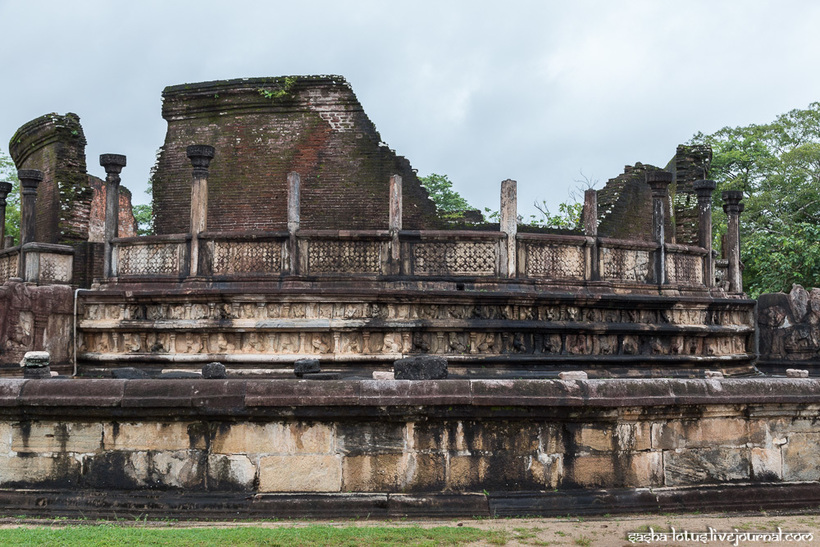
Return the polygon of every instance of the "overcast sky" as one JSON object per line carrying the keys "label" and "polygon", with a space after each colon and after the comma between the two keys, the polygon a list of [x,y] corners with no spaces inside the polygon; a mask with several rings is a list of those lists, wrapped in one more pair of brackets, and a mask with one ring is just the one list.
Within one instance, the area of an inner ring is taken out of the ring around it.
{"label": "overcast sky", "polygon": [[386,143],[422,174],[448,174],[458,191],[476,206],[497,209],[500,181],[509,177],[518,180],[520,213],[530,214],[532,201],[544,199],[553,207],[566,199],[582,173],[602,185],[635,161],[664,166],[678,146],[698,131],[712,132],[722,127],[770,122],[776,115],[820,99],[820,3],[809,1],[514,1],[257,1],[82,1],[0,0],[0,41],[3,53],[0,99],[0,150],[7,153],[9,139],[20,125],[45,113],[78,113],[86,135],[89,172],[103,177],[97,158],[102,153],[124,153],[129,158],[122,182],[133,191],[136,204],[151,201],[143,191],[167,126],[160,113],[162,89],[167,85],[221,79],[302,74],[339,74],[346,77]]}

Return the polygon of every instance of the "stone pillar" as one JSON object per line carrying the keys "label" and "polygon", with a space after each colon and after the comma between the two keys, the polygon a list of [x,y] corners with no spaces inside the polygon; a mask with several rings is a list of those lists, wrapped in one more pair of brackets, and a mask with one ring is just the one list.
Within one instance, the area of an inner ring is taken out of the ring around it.
{"label": "stone pillar", "polygon": [[118,238],[119,212],[119,198],[120,172],[126,164],[126,156],[118,154],[101,154],[100,159],[100,165],[106,170],[106,179],[105,183],[106,193],[104,234],[104,278],[114,276],[113,257],[113,239]]}
{"label": "stone pillar", "polygon": [[0,182],[0,249],[5,248],[5,225],[6,199],[12,188],[12,184],[9,182]]}
{"label": "stone pillar", "polygon": [[500,230],[507,235],[506,248],[506,260],[502,259],[501,270],[501,276],[516,277],[517,273],[516,264],[517,208],[517,182],[513,180],[508,179],[503,181],[501,185],[500,208]]}
{"label": "stone pillar", "polygon": [[299,262],[298,249],[298,243],[296,235],[300,228],[300,175],[296,172],[291,172],[287,175],[288,189],[288,207],[287,211],[288,217],[289,247],[290,245],[289,261],[290,274],[297,274]]}
{"label": "stone pillar", "polygon": [[35,241],[36,223],[35,211],[36,203],[37,189],[39,184],[43,179],[43,175],[42,171],[31,169],[18,170],[18,178],[20,182],[22,194],[21,209],[20,245]]}
{"label": "stone pillar", "polygon": [[597,234],[598,221],[597,216],[597,191],[593,189],[589,189],[584,191],[584,202],[582,212],[582,226],[584,231],[584,235],[592,239],[591,245],[587,244],[585,275],[588,280],[598,280],[600,276],[599,273]]}
{"label": "stone pillar", "polygon": [[739,217],[744,208],[744,204],[740,202],[743,196],[742,191],[731,190],[722,192],[722,198],[724,202],[723,208],[728,217],[728,227],[726,237],[726,253],[728,261],[728,269],[729,293],[742,293],[743,291],[740,261]]}
{"label": "stone pillar", "polygon": [[400,246],[399,233],[402,228],[402,177],[398,175],[393,175],[390,179],[389,190],[390,194],[389,199],[389,231],[391,238],[391,257],[390,272],[394,274],[399,274],[401,266]]}
{"label": "stone pillar", "polygon": [[207,145],[193,145],[187,147],[187,155],[191,162],[193,168],[192,175],[191,198],[191,214],[190,231],[191,235],[190,276],[196,276],[199,271],[199,235],[207,229],[208,189],[207,183],[208,175],[208,168],[211,160],[214,156],[214,147]]}
{"label": "stone pillar", "polygon": [[666,283],[665,247],[665,218],[666,202],[668,198],[668,186],[672,181],[673,177],[672,173],[661,170],[651,170],[646,172],[646,181],[649,185],[651,189],[653,204],[653,239],[658,244],[658,248],[655,253],[654,268],[654,278],[656,283],[661,284]]}
{"label": "stone pillar", "polygon": [[704,284],[708,287],[713,287],[715,282],[714,267],[714,259],[712,255],[712,194],[716,187],[716,182],[712,180],[697,180],[693,182],[693,187],[697,195],[698,203],[698,244],[707,251],[703,264],[703,276]]}

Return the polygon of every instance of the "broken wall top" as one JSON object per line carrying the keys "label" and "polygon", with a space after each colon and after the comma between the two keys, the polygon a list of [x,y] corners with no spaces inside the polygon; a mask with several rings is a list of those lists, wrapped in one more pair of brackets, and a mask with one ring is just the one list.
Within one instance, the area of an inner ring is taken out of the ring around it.
{"label": "broken wall top", "polygon": [[440,226],[434,207],[409,162],[386,147],[346,80],[338,76],[297,76],[291,77],[242,79],[171,86],[163,91],[163,117],[169,122],[166,137],[153,176],[155,226],[158,234],[181,233],[189,231],[191,166],[185,150],[189,144],[208,144],[217,149],[209,173],[208,229],[215,231],[271,231],[287,229],[287,174],[294,170],[301,175],[301,229],[387,229],[388,219],[389,176],[397,173],[403,177],[404,227],[410,229],[434,228]]}

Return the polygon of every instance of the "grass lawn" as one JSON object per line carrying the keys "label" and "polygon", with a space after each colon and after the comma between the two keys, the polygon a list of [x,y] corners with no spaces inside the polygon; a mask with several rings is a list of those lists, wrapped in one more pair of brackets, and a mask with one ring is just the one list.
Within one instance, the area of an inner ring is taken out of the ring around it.
{"label": "grass lawn", "polygon": [[242,546],[246,545],[285,546],[412,546],[462,545],[480,540],[493,544],[504,545],[508,539],[504,531],[491,531],[468,527],[445,527],[423,528],[418,526],[394,527],[366,526],[367,527],[315,525],[296,527],[287,526],[266,528],[252,527],[204,528],[176,529],[103,524],[59,527],[20,527],[0,529],[0,545],[26,545],[49,546],[80,545],[84,547],[136,545],[143,546],[165,545],[182,546]]}

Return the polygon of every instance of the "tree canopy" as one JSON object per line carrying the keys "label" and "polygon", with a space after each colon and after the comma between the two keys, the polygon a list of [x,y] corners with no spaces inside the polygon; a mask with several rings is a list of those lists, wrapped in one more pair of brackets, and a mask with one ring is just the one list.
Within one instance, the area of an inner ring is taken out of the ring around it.
{"label": "tree canopy", "polygon": [[[698,133],[691,139],[690,144],[709,144],[713,150],[713,159],[709,176],[718,182],[715,205],[719,205],[720,192],[724,190],[741,190],[744,195],[745,210],[741,216],[741,258],[744,264],[744,289],[754,297],[765,292],[789,291],[792,282],[808,286],[820,286],[820,159],[820,103],[814,102],[806,109],[796,109],[778,116],[774,121],[761,125],[756,124],[740,127],[725,127],[710,135]],[[725,217],[716,206],[715,231],[718,236],[725,230]]]}
{"label": "tree canopy", "polygon": [[19,183],[15,166],[10,157],[0,149],[0,181],[8,181],[13,183],[12,189],[6,199],[5,235],[14,237],[15,241],[19,243],[20,209],[19,205],[20,197]]}

